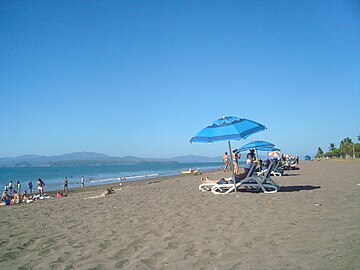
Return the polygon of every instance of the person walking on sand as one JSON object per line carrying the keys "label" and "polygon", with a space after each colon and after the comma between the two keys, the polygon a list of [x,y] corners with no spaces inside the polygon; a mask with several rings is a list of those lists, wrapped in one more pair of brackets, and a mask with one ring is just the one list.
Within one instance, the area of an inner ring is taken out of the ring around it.
{"label": "person walking on sand", "polygon": [[82,188],[85,188],[85,178],[83,175],[81,179],[81,184]]}
{"label": "person walking on sand", "polygon": [[229,156],[227,152],[226,151],[223,157],[224,171],[225,172],[227,172],[229,169],[230,165]]}
{"label": "person walking on sand", "polygon": [[64,192],[67,191],[68,191],[68,179],[66,176],[64,179]]}
{"label": "person walking on sand", "polygon": [[32,180],[30,180],[28,184],[29,188],[29,193],[32,194],[33,192],[33,187]]}

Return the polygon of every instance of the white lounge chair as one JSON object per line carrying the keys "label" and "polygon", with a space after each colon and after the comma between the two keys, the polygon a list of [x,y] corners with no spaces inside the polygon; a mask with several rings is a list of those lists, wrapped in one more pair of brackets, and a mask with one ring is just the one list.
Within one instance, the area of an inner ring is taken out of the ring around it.
{"label": "white lounge chair", "polygon": [[230,182],[232,179],[232,177],[228,177],[230,178],[223,178],[221,179],[217,182],[203,182],[203,183],[199,185],[199,190],[202,191],[211,191],[211,189],[213,186],[217,184],[223,180],[226,182]]}
{"label": "white lounge chair", "polygon": [[[233,180],[232,180],[228,183],[223,184],[221,183],[217,183],[212,186],[211,191],[216,194],[227,194],[233,191],[234,191],[235,187]],[[257,167],[257,162],[254,162],[249,170],[247,176],[243,179],[246,179],[254,176],[256,167]],[[237,181],[237,180],[235,177],[236,187],[242,180]]]}
{"label": "white lounge chair", "polygon": [[[234,177],[230,177],[228,178],[223,178],[216,182],[211,182],[207,183],[205,182],[199,185],[199,190],[202,191],[211,191],[213,186],[216,185],[221,185],[223,189],[231,188],[231,186],[234,187],[233,178]],[[254,174],[257,163],[253,163],[247,175],[248,178]],[[220,182],[225,182],[223,183],[218,183]]]}
{"label": "white lounge chair", "polygon": [[218,184],[213,186],[211,190],[214,194],[227,194],[231,192],[235,189],[239,189],[243,187],[248,190],[259,191],[260,189],[265,193],[276,193],[280,188],[271,178],[270,176],[271,172],[275,165],[274,161],[270,163],[268,170],[264,176],[254,175],[247,177],[236,184],[236,188],[232,183],[232,185],[226,184]]}
{"label": "white lounge chair", "polygon": [[[272,171],[271,170],[271,175],[277,177],[279,177],[283,175],[284,174],[278,171],[278,170],[280,162],[280,161],[279,159],[276,163],[276,164]],[[257,173],[257,175],[262,176],[263,176],[267,173],[268,169],[267,167],[266,169],[262,170],[261,171]]]}

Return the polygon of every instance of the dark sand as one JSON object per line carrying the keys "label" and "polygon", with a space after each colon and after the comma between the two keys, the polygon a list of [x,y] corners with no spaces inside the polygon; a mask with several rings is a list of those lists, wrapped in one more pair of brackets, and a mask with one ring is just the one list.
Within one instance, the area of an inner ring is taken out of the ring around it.
{"label": "dark sand", "polygon": [[[298,171],[287,171],[288,176],[273,178],[282,188],[281,192],[271,194],[240,192],[227,195],[215,195],[210,192],[199,192],[198,187],[201,176],[185,175],[149,180],[124,186],[112,185],[116,193],[106,197],[98,197],[105,187],[96,187],[70,193],[67,197],[49,199],[32,203],[0,208],[0,269],[360,269],[360,161],[302,161]],[[210,178],[229,176],[222,172],[206,173]]]}

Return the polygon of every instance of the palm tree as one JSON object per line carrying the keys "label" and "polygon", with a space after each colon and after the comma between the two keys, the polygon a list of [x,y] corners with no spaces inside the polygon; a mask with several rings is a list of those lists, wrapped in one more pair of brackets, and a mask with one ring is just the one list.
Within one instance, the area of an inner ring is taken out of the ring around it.
{"label": "palm tree", "polygon": [[357,139],[358,139],[359,142],[360,140],[360,136],[359,134]]}
{"label": "palm tree", "polygon": [[318,148],[317,153],[315,157],[318,158],[322,157],[324,153],[322,149],[319,147]]}
{"label": "palm tree", "polygon": [[332,152],[335,150],[335,144],[333,143],[331,143],[329,147],[329,151]]}
{"label": "palm tree", "polygon": [[352,148],[353,142],[352,144],[352,140],[348,137],[344,139],[340,142],[340,148],[342,153],[346,155],[346,156],[351,155]]}
{"label": "palm tree", "polygon": [[348,137],[344,139],[340,142],[340,146],[341,150],[343,148],[348,148],[346,147],[352,144],[352,142],[351,138]]}

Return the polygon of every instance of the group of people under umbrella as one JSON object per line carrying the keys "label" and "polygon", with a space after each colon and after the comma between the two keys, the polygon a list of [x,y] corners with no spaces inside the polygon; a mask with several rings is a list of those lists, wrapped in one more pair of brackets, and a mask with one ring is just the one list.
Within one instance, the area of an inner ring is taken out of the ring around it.
{"label": "group of people under umbrella", "polygon": [[[231,140],[235,140],[239,141],[248,137],[258,132],[266,130],[266,126],[254,121],[231,116],[224,116],[197,133],[190,141],[190,143],[212,143],[224,141],[228,141],[228,144],[230,156],[225,152],[224,160],[225,170],[227,170],[229,166],[233,165],[233,178],[245,178],[252,165],[256,158],[255,151],[269,151],[267,152],[281,151],[277,147],[276,149],[274,144],[264,141],[254,141],[245,145],[239,149],[231,150]],[[246,162],[243,174],[239,174],[238,160],[241,152],[249,151],[246,157]],[[235,181],[233,181],[233,182],[235,186]],[[236,191],[235,187],[234,191]]]}
{"label": "group of people under umbrella", "polygon": [[[274,147],[274,144],[264,141],[254,141],[249,143],[238,149],[232,150],[232,163],[230,162],[230,158],[227,151],[223,156],[224,172],[229,171],[232,166],[234,174],[239,174],[239,161],[241,157],[241,152],[248,151],[246,158],[245,169],[249,169],[254,161],[257,160],[259,163],[259,167],[260,169],[264,166],[268,167],[270,161],[268,158],[265,165],[260,158],[256,158],[258,157],[258,151],[265,151],[277,153],[274,151],[282,151],[279,149]],[[256,149],[256,154],[254,153]],[[279,154],[277,157],[281,156]]]}

